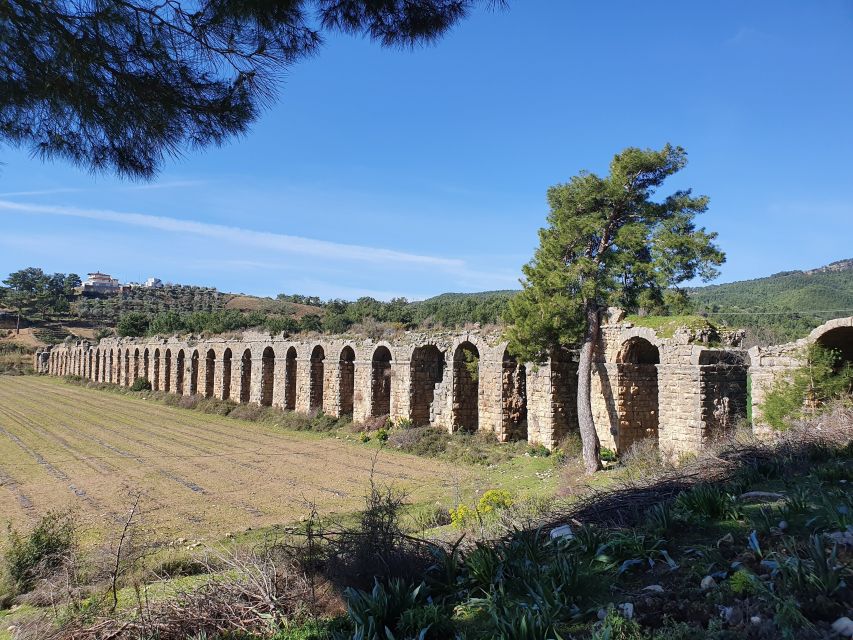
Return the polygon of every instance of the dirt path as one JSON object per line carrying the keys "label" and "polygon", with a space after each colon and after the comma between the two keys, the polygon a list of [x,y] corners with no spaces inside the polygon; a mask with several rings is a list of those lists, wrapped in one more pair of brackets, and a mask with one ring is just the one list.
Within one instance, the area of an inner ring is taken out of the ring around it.
{"label": "dirt path", "polygon": [[[197,413],[103,392],[72,386],[53,379],[27,376],[0,378],[0,511],[3,519],[20,525],[52,508],[74,507],[91,530],[107,533],[114,528],[136,493],[142,492],[143,523],[153,536],[216,539],[229,532],[293,521],[306,512],[306,500],[315,500],[324,512],[346,512],[359,508],[367,485],[375,451],[359,445],[308,434],[276,430],[270,426]],[[407,490],[415,501],[439,499],[453,494],[452,483],[471,473],[452,468],[448,464],[412,456],[382,453],[376,461],[375,474]]]}

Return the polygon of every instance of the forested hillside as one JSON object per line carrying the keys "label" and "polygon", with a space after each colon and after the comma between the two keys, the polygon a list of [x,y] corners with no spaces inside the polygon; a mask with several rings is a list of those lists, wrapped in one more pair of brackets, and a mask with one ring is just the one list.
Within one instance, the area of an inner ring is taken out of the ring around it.
{"label": "forested hillside", "polygon": [[806,271],[791,271],[778,273],[765,278],[693,288],[687,291],[695,312],[708,316],[716,322],[735,327],[747,327],[754,342],[775,343],[788,341],[807,335],[810,330],[832,318],[853,315],[853,260],[842,260],[820,268]]}
{"label": "forested hillside", "polygon": [[[174,284],[161,288],[133,288],[116,295],[92,297],[72,294],[71,287],[50,284],[79,281],[74,274],[42,274],[43,286],[30,292],[0,287],[0,300],[6,300],[5,332],[12,333],[18,308],[22,314],[22,327],[31,327],[39,342],[56,342],[71,334],[90,338],[117,332],[121,335],[165,334],[172,333],[220,333],[254,327],[291,334],[312,331],[331,333],[353,332],[378,338],[390,331],[439,328],[455,329],[472,324],[500,324],[508,302],[516,292],[509,290],[473,293],[447,293],[421,301],[410,302],[402,297],[385,302],[366,297],[350,301],[295,294],[281,294],[274,299],[222,292],[209,288]],[[671,310],[672,315],[705,315],[713,324],[747,328],[747,344],[768,344],[785,342],[807,335],[810,330],[831,318],[853,315],[853,260],[845,260],[812,270],[783,272],[759,279],[687,289],[688,305]]]}

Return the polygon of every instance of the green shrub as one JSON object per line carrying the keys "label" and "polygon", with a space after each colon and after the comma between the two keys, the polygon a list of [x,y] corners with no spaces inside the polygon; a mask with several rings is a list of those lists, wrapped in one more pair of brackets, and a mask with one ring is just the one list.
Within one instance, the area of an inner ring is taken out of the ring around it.
{"label": "green shrub", "polygon": [[27,592],[38,578],[49,574],[63,563],[72,551],[75,543],[75,523],[69,511],[49,511],[39,521],[28,534],[24,535],[9,527],[8,544],[5,553],[6,570],[18,593]]}
{"label": "green shrub", "polygon": [[138,392],[143,391],[150,391],[152,388],[152,386],[148,379],[144,377],[135,379],[130,388],[130,391]]}
{"label": "green shrub", "polygon": [[729,581],[729,585],[733,593],[743,596],[748,595],[753,595],[758,592],[755,582],[757,578],[752,574],[746,570],[740,569],[733,574]]}
{"label": "green shrub", "polygon": [[410,429],[415,426],[412,420],[404,417],[399,417],[395,425],[397,429]]}
{"label": "green shrub", "polygon": [[704,520],[740,519],[742,515],[739,505],[735,496],[730,495],[718,486],[707,484],[700,484],[680,494],[675,500],[675,508],[679,515],[687,519],[693,518]]}
{"label": "green shrub", "polygon": [[490,518],[512,506],[514,502],[512,496],[508,491],[500,489],[489,489],[482,495],[476,507],[472,509],[462,503],[450,511],[451,524],[457,528],[463,528],[475,522],[481,522]]}
{"label": "green shrub", "polygon": [[590,637],[590,640],[645,640],[645,635],[640,626],[636,621],[627,619],[619,614],[614,608],[610,608],[605,617]]}
{"label": "green shrub", "polygon": [[426,457],[440,457],[446,450],[451,437],[445,430],[428,426],[395,431],[389,435],[389,445],[408,453]]}
{"label": "green shrub", "polygon": [[763,418],[775,429],[787,429],[793,420],[801,419],[808,414],[818,411],[833,399],[843,398],[849,400],[853,392],[853,367],[848,363],[844,362],[839,351],[824,348],[818,345],[811,345],[806,353],[806,364],[792,371],[789,376],[780,378],[775,381],[761,406]]}
{"label": "green shrub", "polygon": [[[424,584],[413,586],[401,580],[390,580],[386,586],[376,580],[373,588],[369,593],[358,589],[348,588],[344,591],[347,607],[348,615],[353,626],[353,637],[362,640],[392,640],[403,631],[403,624],[409,627],[434,614],[424,612],[420,614],[406,613],[417,608],[424,608],[427,604],[425,594],[426,588]],[[426,631],[422,628],[407,628],[405,637],[426,638]]]}
{"label": "green shrub", "polygon": [[527,451],[527,455],[534,457],[548,457],[551,455],[551,451],[544,445],[540,443],[529,445]]}
{"label": "green shrub", "polygon": [[383,428],[377,431],[376,436],[377,440],[384,443],[388,441],[389,437],[389,432],[387,429]]}
{"label": "green shrub", "polygon": [[145,335],[148,330],[150,322],[150,318],[147,314],[140,312],[132,311],[121,315],[116,327],[116,333],[122,337],[140,337]]}
{"label": "green shrub", "polygon": [[312,431],[325,432],[334,429],[338,423],[337,419],[320,411],[310,422],[310,427]]}

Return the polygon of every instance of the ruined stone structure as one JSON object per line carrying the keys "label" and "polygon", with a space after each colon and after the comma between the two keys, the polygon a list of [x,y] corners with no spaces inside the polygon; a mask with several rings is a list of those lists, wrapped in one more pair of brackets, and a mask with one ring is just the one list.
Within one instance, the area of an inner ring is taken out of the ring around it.
{"label": "ruined stone structure", "polygon": [[751,385],[751,397],[753,422],[759,432],[767,427],[762,426],[760,408],[773,381],[804,364],[808,346],[812,344],[817,344],[825,348],[838,350],[845,361],[853,363],[853,317],[833,319],[813,330],[807,337],[794,342],[768,347],[754,347],[749,350]]}
{"label": "ruined stone structure", "polygon": [[[337,335],[299,341],[250,332],[239,338],[196,338],[105,339],[94,345],[82,340],[36,353],[36,370],[53,375],[76,375],[95,381],[130,386],[136,378],[146,377],[157,391],[234,400],[304,412],[322,412],[334,416],[351,415],[356,422],[388,415],[394,422],[405,419],[416,425],[432,424],[450,430],[492,431],[500,441],[519,439],[552,447],[576,427],[577,360],[569,351],[539,363],[517,363],[498,336],[473,332],[461,334],[406,333],[392,343]],[[752,403],[757,404],[772,377],[797,365],[800,343],[747,352],[734,346],[709,348],[709,337],[682,331],[664,340],[649,329],[632,326],[615,309],[601,330],[593,374],[593,407],[596,426],[603,445],[623,452],[640,439],[652,438],[667,453],[692,452],[747,417],[749,372],[753,380]],[[801,343],[824,340],[828,346],[843,344],[850,358],[853,317],[826,324]]]}

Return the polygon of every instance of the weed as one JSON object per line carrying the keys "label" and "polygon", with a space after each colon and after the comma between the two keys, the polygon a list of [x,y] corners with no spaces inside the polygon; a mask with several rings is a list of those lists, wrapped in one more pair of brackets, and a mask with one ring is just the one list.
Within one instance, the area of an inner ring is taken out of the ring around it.
{"label": "weed", "polygon": [[143,391],[149,391],[153,388],[150,382],[146,377],[136,378],[130,388],[130,391],[136,392]]}
{"label": "weed", "polygon": [[591,635],[589,640],[644,640],[644,635],[640,626],[637,622],[625,618],[618,613],[614,608],[610,608],[605,617]]}
{"label": "weed", "polygon": [[665,502],[656,504],[651,507],[646,511],[645,518],[645,527],[651,532],[657,535],[663,535],[672,529],[675,520],[671,503]]}
{"label": "weed", "polygon": [[[386,586],[376,580],[370,593],[357,589],[347,588],[344,593],[347,604],[348,615],[353,627],[353,637],[362,640],[392,640],[401,629],[401,623],[412,625],[418,620],[418,616],[410,614],[403,620],[404,613],[427,604],[425,595],[426,589],[424,584],[412,586],[401,580],[391,580]],[[413,636],[421,640],[426,637],[425,633],[421,636],[423,629],[416,629]]]}
{"label": "weed", "polygon": [[756,583],[757,577],[746,570],[740,569],[733,574],[729,581],[729,585],[733,593],[743,596],[746,595],[753,595],[759,592]]}
{"label": "weed", "polygon": [[24,536],[9,526],[8,544],[5,553],[6,570],[18,593],[23,593],[30,589],[38,578],[47,575],[60,566],[72,551],[75,544],[76,524],[71,513],[67,511],[50,511]]}
{"label": "weed", "polygon": [[719,486],[708,484],[700,484],[687,491],[680,494],[676,499],[675,508],[679,515],[688,520],[692,518],[702,520],[722,520],[726,519],[735,520],[742,518],[743,514],[736,497],[726,492]]}

